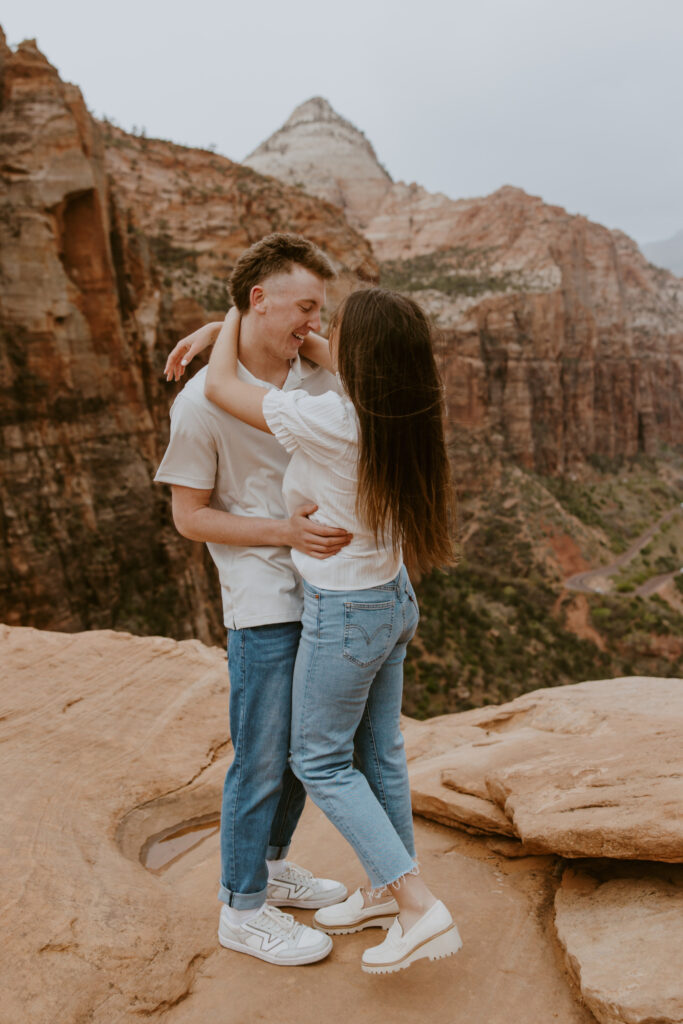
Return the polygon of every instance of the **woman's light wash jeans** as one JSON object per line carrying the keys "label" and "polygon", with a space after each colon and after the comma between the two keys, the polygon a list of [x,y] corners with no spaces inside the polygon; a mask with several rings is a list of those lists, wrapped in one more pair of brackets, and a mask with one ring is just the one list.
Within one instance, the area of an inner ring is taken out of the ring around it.
{"label": "woman's light wash jeans", "polygon": [[373,588],[350,592],[322,590],[305,583],[302,633],[295,665],[292,704],[291,765],[311,797],[354,848],[375,889],[394,881],[414,868],[415,854],[409,783],[400,720],[404,662],[407,644],[415,632],[419,615],[415,595],[404,566],[392,582]]}

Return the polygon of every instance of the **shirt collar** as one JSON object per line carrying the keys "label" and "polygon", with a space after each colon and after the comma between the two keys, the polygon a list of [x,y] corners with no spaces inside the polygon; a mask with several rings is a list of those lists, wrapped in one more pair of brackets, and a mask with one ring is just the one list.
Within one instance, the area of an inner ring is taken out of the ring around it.
{"label": "shirt collar", "polygon": [[[290,368],[281,390],[289,390],[297,388],[307,377],[319,370],[317,365],[304,360],[297,354],[294,358],[290,360]],[[243,380],[268,388],[276,386],[255,376],[238,360],[238,376]]]}
{"label": "shirt collar", "polygon": [[298,353],[290,362],[290,370],[283,386],[283,390],[288,390],[293,388],[297,388],[306,375],[302,361]]}

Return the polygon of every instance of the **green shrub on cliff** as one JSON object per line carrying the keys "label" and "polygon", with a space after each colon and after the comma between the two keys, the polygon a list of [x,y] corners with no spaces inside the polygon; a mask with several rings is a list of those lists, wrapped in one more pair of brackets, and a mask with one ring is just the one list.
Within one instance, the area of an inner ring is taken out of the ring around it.
{"label": "green shrub on cliff", "polygon": [[383,287],[406,292],[430,289],[438,291],[450,296],[476,296],[491,292],[500,292],[522,287],[519,276],[510,272],[497,273],[491,272],[492,251],[488,249],[474,250],[463,245],[449,250],[419,255],[409,259],[387,261],[382,264],[380,282]]}

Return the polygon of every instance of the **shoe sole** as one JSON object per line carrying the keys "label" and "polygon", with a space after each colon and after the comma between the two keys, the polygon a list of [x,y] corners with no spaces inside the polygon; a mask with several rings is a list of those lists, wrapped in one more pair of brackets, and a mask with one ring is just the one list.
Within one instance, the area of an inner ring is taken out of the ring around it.
{"label": "shoe sole", "polygon": [[314,920],[312,924],[317,929],[327,934],[331,935],[352,934],[371,927],[379,927],[388,930],[397,918],[395,914],[391,916],[367,918],[354,924],[334,926],[327,926],[319,923]]}
{"label": "shoe sole", "polygon": [[268,953],[229,939],[224,938],[219,929],[218,936],[219,942],[224,948],[254,956],[266,962],[279,966],[295,966],[313,963],[323,959],[329,955],[333,947],[331,940],[328,947],[324,950],[302,955],[296,958],[284,960]]}
{"label": "shoe sole", "polygon": [[308,909],[315,910],[324,908],[342,902],[347,896],[347,890],[343,889],[326,897],[315,900],[299,900],[284,898],[283,899],[271,898],[266,899],[266,903],[273,906],[281,907],[286,906],[301,909]]}
{"label": "shoe sole", "polygon": [[392,973],[406,968],[418,960],[424,958],[434,961],[450,956],[458,952],[463,944],[457,928],[455,925],[443,933],[427,941],[406,955],[402,960],[389,964],[367,964],[361,961],[361,967],[364,972],[375,974]]}

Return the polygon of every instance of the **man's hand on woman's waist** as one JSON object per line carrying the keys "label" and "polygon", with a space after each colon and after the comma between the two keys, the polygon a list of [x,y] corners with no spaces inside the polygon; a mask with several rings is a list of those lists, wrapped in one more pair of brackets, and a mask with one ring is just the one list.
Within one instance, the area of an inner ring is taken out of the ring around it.
{"label": "man's hand on woman's waist", "polygon": [[298,507],[288,519],[276,519],[235,514],[211,507],[210,503],[213,491],[208,489],[203,490],[172,484],[172,506],[174,523],[179,533],[190,540],[243,547],[274,546],[291,547],[314,558],[324,559],[336,554],[352,540],[353,535],[342,529],[311,522],[307,517],[317,511],[317,505],[311,502]]}
{"label": "man's hand on woman's waist", "polygon": [[318,506],[312,502],[298,507],[289,519],[285,521],[288,527],[286,544],[300,552],[314,558],[325,559],[337,553],[353,540],[353,535],[342,529],[313,522],[308,517],[317,511]]}

